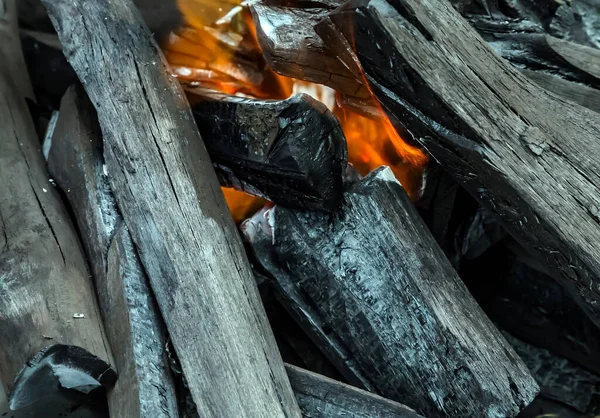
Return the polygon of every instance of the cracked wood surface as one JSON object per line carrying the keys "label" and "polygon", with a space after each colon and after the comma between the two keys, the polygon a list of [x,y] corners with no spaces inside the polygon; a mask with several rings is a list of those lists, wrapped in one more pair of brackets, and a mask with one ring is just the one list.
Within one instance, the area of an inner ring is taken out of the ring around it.
{"label": "cracked wood surface", "polygon": [[[113,363],[102,325],[89,272],[77,236],[59,196],[51,184],[34,126],[24,97],[29,89],[15,83],[4,65],[0,73],[0,338],[0,379],[7,389],[17,373],[37,353],[44,348],[56,344],[76,345],[99,357],[105,362]],[[13,57],[4,57],[5,50],[0,48],[1,63],[8,63]],[[27,72],[24,68],[19,68],[19,79]],[[83,318],[75,318],[74,314],[84,314]],[[0,38],[0,46],[7,39]]]}
{"label": "cracked wood surface", "polygon": [[65,55],[77,73],[98,113],[104,144],[104,154],[110,185],[150,281],[200,415],[204,417],[299,417],[300,413],[261,303],[256,285],[240,239],[227,208],[214,171],[193,119],[188,103],[178,82],[169,75],[162,54],[130,1],[108,0],[89,2],[82,0],[54,0],[44,2],[60,38]]}
{"label": "cracked wood surface", "polygon": [[279,207],[260,212],[243,225],[243,230],[258,260],[280,285],[283,292],[288,285],[297,288],[324,326],[344,344],[352,361],[372,381],[375,388],[385,397],[401,402],[427,417],[502,418],[516,416],[536,395],[538,388],[525,365],[476,303],[427,229],[407,195],[388,167],[381,167],[347,189],[342,210],[336,216]]}
{"label": "cracked wood surface", "polygon": [[119,376],[114,388],[107,393],[110,416],[114,417],[143,418],[175,418],[179,416],[175,388],[165,347],[167,340],[166,330],[128,231],[118,210],[104,171],[102,139],[95,110],[81,87],[72,86],[67,91],[61,102],[60,112],[52,138],[48,162],[50,173],[69,201],[81,234],[85,239],[83,245],[91,265],[106,333],[111,346]]}
{"label": "cracked wood surface", "polygon": [[[401,124],[480,202],[499,216],[507,230],[526,248],[530,249],[550,267],[560,272],[561,282],[593,320],[600,326],[600,115],[540,88],[496,55],[447,1],[433,0],[362,1],[331,14],[317,32],[336,26],[348,37],[354,36],[359,58],[377,96],[389,114],[400,120]],[[354,26],[347,26],[353,18]]]}

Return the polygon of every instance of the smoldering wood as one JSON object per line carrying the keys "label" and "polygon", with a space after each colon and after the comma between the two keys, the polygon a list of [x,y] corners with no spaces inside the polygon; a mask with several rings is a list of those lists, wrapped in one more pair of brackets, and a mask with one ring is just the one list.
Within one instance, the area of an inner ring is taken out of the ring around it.
{"label": "smoldering wood", "polygon": [[330,11],[341,5],[344,1],[332,0],[322,2],[314,1],[303,2],[299,1],[286,2],[280,1],[272,2],[263,0],[250,3],[250,8],[256,28],[258,41],[262,51],[270,67],[280,74],[290,77],[326,85],[343,94],[365,98],[369,96],[368,90],[352,72],[338,59],[333,51],[329,50],[323,41],[315,32],[314,25]]}
{"label": "smoldering wood", "polygon": [[505,337],[510,343],[529,368],[541,389],[539,396],[560,402],[584,414],[594,409],[594,399],[600,380],[600,376],[591,373],[566,359],[555,356],[547,350],[526,343],[504,332]]}
{"label": "smoldering wood", "polygon": [[[58,365],[68,370],[68,364],[80,363],[80,368],[92,381],[95,367],[85,359],[92,355],[102,360],[105,372],[101,383],[110,386],[116,377],[110,366],[112,359],[99,314],[88,269],[76,234],[58,194],[51,185],[33,123],[26,101],[31,91],[19,49],[6,46],[19,38],[15,33],[1,32],[0,39],[0,138],[0,180],[3,186],[0,196],[0,267],[2,274],[0,308],[0,328],[2,343],[0,347],[0,379],[5,389],[11,388],[11,393],[29,393],[28,397],[10,397],[10,407],[15,410],[23,406],[21,401],[33,402],[39,391],[32,391],[33,387],[43,386],[58,396],[64,381],[60,385],[42,379],[43,374],[35,374],[30,378],[13,381],[32,359],[48,346],[66,345],[80,347],[60,358]],[[2,23],[13,28],[14,3],[10,2],[1,4]],[[11,57],[5,55],[8,51],[17,54]]]}
{"label": "smoldering wood", "polygon": [[384,396],[401,402],[428,417],[456,416],[467,417],[483,417],[514,416],[535,397],[538,388],[525,366],[476,304],[425,227],[407,195],[388,168],[380,168],[346,190],[345,204],[340,213],[332,216],[277,207],[245,223],[244,231],[259,259],[276,280],[296,286],[329,330],[343,342],[363,372]]}
{"label": "smoldering wood", "polygon": [[78,75],[98,113],[109,183],[147,274],[200,415],[204,417],[237,416],[300,417],[299,411],[263,309],[247,258],[232,218],[228,211],[215,174],[181,87],[169,73],[158,47],[130,1],[113,0],[91,3],[80,0],[44,1],[61,41],[65,55]]}
{"label": "smoldering wood", "polygon": [[113,390],[108,392],[108,402],[111,415],[119,417],[178,417],[177,399],[165,349],[167,338],[165,327],[126,226],[118,210],[104,170],[102,139],[95,110],[81,87],[71,86],[61,102],[60,113],[52,136],[48,164],[51,175],[68,199],[78,225],[81,236],[85,237],[84,246],[91,265],[108,339],[112,348],[119,377]]}
{"label": "smoldering wood", "polygon": [[287,364],[286,369],[304,418],[350,417],[355,418],[363,417],[368,418],[374,417],[387,418],[417,418],[422,417],[406,406],[371,393],[292,365]]}
{"label": "smoldering wood", "polygon": [[[457,181],[492,212],[498,215],[503,225],[524,247],[530,248],[545,264],[561,273],[561,282],[596,323],[600,325],[600,261],[597,257],[600,240],[600,146],[597,139],[600,135],[600,115],[539,88],[495,54],[448,2],[419,2],[403,0],[394,8],[383,0],[375,0],[334,12],[317,30],[333,33],[330,29],[340,29],[348,38],[353,32],[359,58],[375,93],[389,114],[403,122],[397,126],[406,128]],[[355,22],[353,27],[346,26],[349,21]]]}
{"label": "smoldering wood", "polygon": [[285,100],[258,100],[228,96],[214,97],[218,100],[204,99],[193,105],[192,111],[220,181],[221,185],[259,196],[281,205],[332,212],[340,207],[342,196],[342,175],[347,164],[347,151],[345,138],[338,121],[325,105],[302,93]]}

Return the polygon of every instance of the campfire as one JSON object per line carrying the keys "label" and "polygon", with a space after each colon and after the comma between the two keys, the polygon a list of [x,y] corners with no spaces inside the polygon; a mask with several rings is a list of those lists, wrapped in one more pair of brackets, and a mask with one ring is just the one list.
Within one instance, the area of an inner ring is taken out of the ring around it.
{"label": "campfire", "polygon": [[600,413],[600,95],[600,56],[596,23],[599,14],[583,0],[569,2],[408,0],[175,0],[171,2],[154,0],[42,0],[40,4],[0,0],[0,182],[3,186],[0,208],[0,378],[7,396],[0,403],[0,415],[40,417],[466,417],[589,417]]}

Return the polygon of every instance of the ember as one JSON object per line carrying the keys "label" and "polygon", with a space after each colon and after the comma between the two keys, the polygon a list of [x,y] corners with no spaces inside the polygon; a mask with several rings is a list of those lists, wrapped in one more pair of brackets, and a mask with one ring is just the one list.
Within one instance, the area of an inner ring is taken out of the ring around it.
{"label": "ember", "polygon": [[[178,5],[188,24],[171,35],[163,45],[166,57],[172,68],[172,73],[182,81],[187,90],[192,91],[199,86],[230,94],[244,95],[264,99],[284,99],[295,93],[306,93],[326,104],[339,120],[347,140],[349,162],[363,175],[382,165],[389,165],[410,196],[415,197],[420,181],[421,173],[429,158],[424,152],[402,140],[381,108],[377,106],[371,116],[364,116],[347,106],[341,104],[342,100],[334,90],[324,86],[276,74],[268,65],[260,49],[253,20],[247,7],[243,4],[228,1],[178,0]],[[230,210],[237,222],[251,215],[264,201],[246,194],[223,189]]]}

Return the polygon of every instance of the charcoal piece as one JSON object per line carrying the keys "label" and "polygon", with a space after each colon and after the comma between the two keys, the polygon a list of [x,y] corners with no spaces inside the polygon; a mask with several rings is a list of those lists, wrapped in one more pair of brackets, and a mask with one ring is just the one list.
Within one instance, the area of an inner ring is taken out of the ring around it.
{"label": "charcoal piece", "polygon": [[293,389],[304,418],[326,418],[337,417],[360,418],[423,418],[406,406],[371,393],[291,365],[285,365]]}
{"label": "charcoal piece", "polygon": [[342,195],[342,175],[347,164],[347,152],[345,138],[338,121],[323,104],[303,93],[281,101],[266,101],[226,96],[222,96],[217,100],[203,100],[193,105],[193,113],[222,185],[235,188],[285,206],[333,212],[340,206]]}
{"label": "charcoal piece", "polygon": [[164,348],[167,340],[166,330],[128,231],[118,210],[107,179],[102,152],[102,138],[95,111],[81,87],[72,86],[63,98],[57,123],[52,136],[49,157],[49,169],[52,176],[70,203],[81,234],[85,238],[83,245],[91,264],[106,331],[120,375],[114,389],[108,393],[108,403],[111,416],[171,418],[178,417],[176,394]]}
{"label": "charcoal piece", "polygon": [[199,413],[203,418],[220,417],[301,417],[264,311],[254,278],[236,227],[228,210],[215,173],[180,84],[169,74],[166,62],[151,34],[130,0],[110,0],[95,2],[80,0],[43,0],[63,47],[63,52],[80,79],[97,113],[103,137],[103,152],[110,186],[149,280]]}
{"label": "charcoal piece", "polygon": [[388,113],[394,116],[470,194],[497,216],[508,232],[552,269],[560,273],[562,284],[593,320],[600,325],[600,262],[597,256],[600,250],[600,146],[597,140],[600,135],[600,115],[541,89],[496,55],[446,1],[399,0],[392,5],[384,0],[373,0],[356,3],[332,13],[317,29],[331,32],[340,29],[345,38],[355,39],[358,57],[376,95]]}
{"label": "charcoal piece", "polygon": [[258,258],[273,277],[284,285],[296,287],[331,333],[339,337],[364,373],[384,396],[401,402],[428,417],[485,417],[514,416],[535,397],[537,386],[525,366],[471,297],[419,217],[409,198],[387,167],[375,171],[345,192],[345,204],[339,214],[331,215],[289,209],[278,206],[247,221],[244,231]]}

